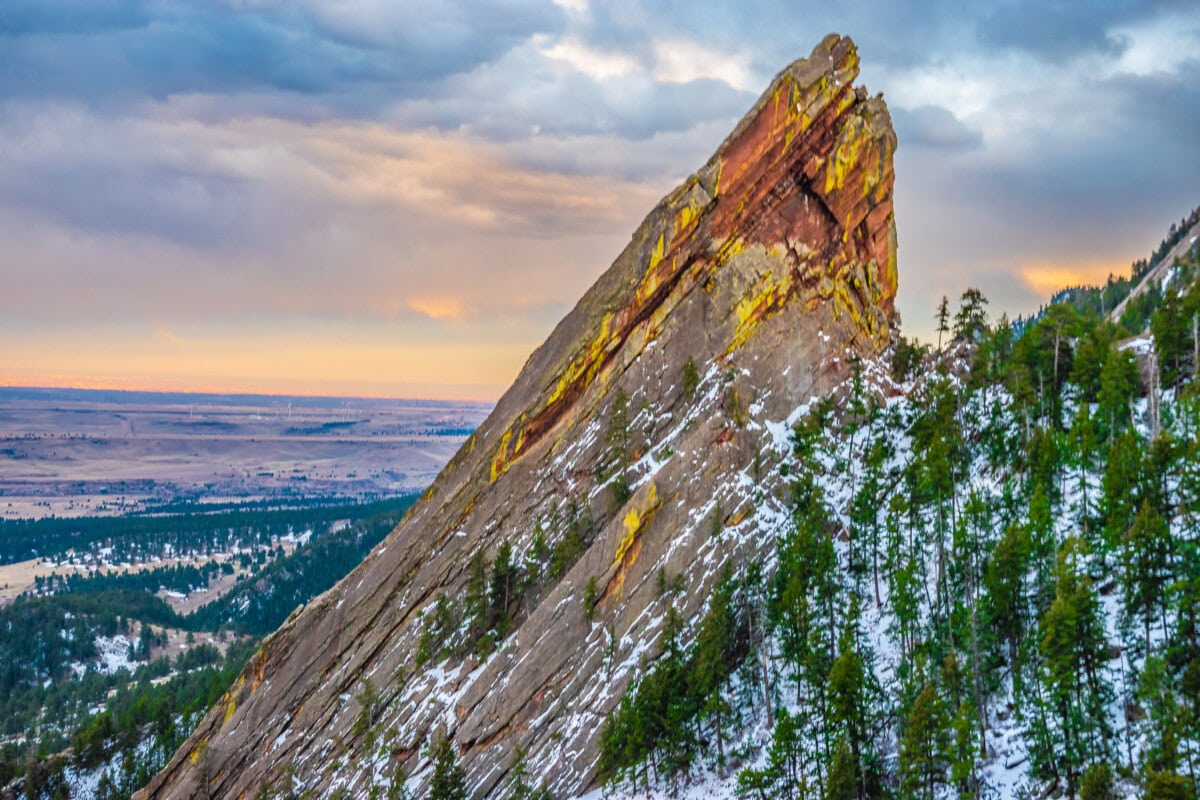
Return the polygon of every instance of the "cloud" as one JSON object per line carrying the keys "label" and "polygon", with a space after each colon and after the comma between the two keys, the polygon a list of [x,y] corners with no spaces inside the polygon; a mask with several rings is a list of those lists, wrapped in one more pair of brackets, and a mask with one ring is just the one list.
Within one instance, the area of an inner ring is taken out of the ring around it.
{"label": "cloud", "polygon": [[978,39],[987,46],[1024,52],[1059,66],[1084,55],[1120,57],[1130,48],[1131,40],[1124,27],[1181,11],[1195,13],[1194,4],[1181,0],[1052,0],[1008,0],[1000,3],[985,5],[986,10],[977,21]]}
{"label": "cloud", "polygon": [[17,5],[0,15],[0,98],[54,98],[123,106],[147,97],[158,99],[190,93],[280,92],[298,97],[317,96],[329,108],[359,116],[377,116],[398,99],[420,93],[432,83],[489,62],[536,33],[560,30],[564,11],[547,0],[509,0],[503,3],[456,0],[417,4],[357,0],[348,3],[220,2],[195,4],[103,1],[98,3],[16,0]]}
{"label": "cloud", "polygon": [[[687,130],[717,119],[738,119],[752,103],[755,96],[712,78],[698,78],[685,83],[657,81],[644,66],[600,79],[586,74],[572,60],[548,57],[541,51],[550,45],[545,42],[514,49],[503,57],[468,73],[447,78],[435,94],[399,103],[390,118],[408,128],[434,127],[444,131],[467,131],[492,140],[509,141],[536,136],[604,135],[639,141],[666,132]],[[596,73],[600,66],[587,67]]]}
{"label": "cloud", "polygon": [[983,145],[982,133],[968,127],[948,109],[934,105],[926,105],[911,109],[897,107],[890,109],[897,134],[906,145],[922,146],[951,151],[976,149]]}
{"label": "cloud", "polygon": [[0,17],[0,36],[26,36],[38,34],[76,34],[126,30],[146,26],[152,19],[147,9],[140,3],[127,0],[59,0],[55,3],[44,0],[8,0]]}
{"label": "cloud", "polygon": [[[416,326],[476,318],[500,325],[506,315],[528,315],[535,325],[549,325],[613,258],[639,220],[667,187],[627,179],[568,173],[513,163],[516,150],[469,136],[398,130],[377,123],[335,122],[308,124],[264,117],[211,125],[160,118],[114,121],[74,107],[26,117],[25,134],[0,137],[0,238],[23,243],[7,264],[0,314],[28,320],[58,316],[102,320],[304,315],[411,319]],[[35,135],[48,129],[60,132],[58,138]]]}
{"label": "cloud", "polygon": [[595,80],[601,80],[633,74],[641,68],[638,61],[628,54],[609,52],[591,47],[572,37],[566,37],[551,43],[547,37],[534,38],[534,43],[540,53],[551,59],[564,62],[577,71]]}
{"label": "cloud", "polygon": [[1128,263],[1113,261],[1090,263],[1045,263],[1020,266],[1016,272],[1027,287],[1039,298],[1048,298],[1064,288],[1083,285],[1102,285],[1110,275],[1128,273]]}
{"label": "cloud", "polygon": [[653,74],[656,80],[671,83],[685,83],[705,79],[719,81],[737,90],[751,92],[757,88],[753,79],[748,58],[740,55],[722,52],[705,47],[697,42],[685,39],[666,39],[653,42],[654,63]]}
{"label": "cloud", "polygon": [[899,135],[896,199],[900,242],[900,304],[909,332],[926,333],[937,296],[982,287],[997,313],[1036,309],[1053,283],[1145,256],[1170,222],[1195,205],[1200,166],[1192,151],[1200,135],[1200,9],[1183,2],[971,3],[931,0],[874,3],[527,0],[431,0],[427,3],[224,0],[196,4],[158,0],[11,0],[0,13],[0,240],[6,243],[0,338],[12,353],[25,346],[54,372],[50,343],[69,354],[71,335],[142,353],[143,366],[169,363],[167,351],[134,347],[201,348],[217,363],[216,339],[274,344],[273,332],[307,330],[388,361],[391,369],[435,373],[437,359],[405,359],[378,349],[384,340],[469,354],[501,341],[512,370],[626,244],[633,229],[658,198],[705,160],[775,72],[834,30],[855,36],[866,86],[887,96]]}

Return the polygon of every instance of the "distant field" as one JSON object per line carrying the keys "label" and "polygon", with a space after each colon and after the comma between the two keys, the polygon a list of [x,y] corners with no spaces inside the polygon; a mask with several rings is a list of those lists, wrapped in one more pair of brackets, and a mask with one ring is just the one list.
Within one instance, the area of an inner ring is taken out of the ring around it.
{"label": "distant field", "polygon": [[491,409],[485,404],[442,401],[167,394],[101,391],[0,388],[0,519],[127,514],[177,502],[213,503],[254,500],[282,501],[316,497],[366,499],[423,489]]}

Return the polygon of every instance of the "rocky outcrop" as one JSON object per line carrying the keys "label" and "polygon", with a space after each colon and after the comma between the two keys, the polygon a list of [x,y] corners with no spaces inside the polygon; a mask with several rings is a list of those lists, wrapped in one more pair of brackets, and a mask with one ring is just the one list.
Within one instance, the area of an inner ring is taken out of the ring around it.
{"label": "rocky outcrop", "polygon": [[[896,247],[892,195],[895,138],[884,102],[853,86],[859,62],[851,40],[831,34],[810,55],[782,71],[708,163],[655,206],[618,259],[529,359],[513,386],[404,520],[356,570],[270,636],[232,688],[143,795],[149,797],[246,797],[283,781],[326,795],[338,788],[365,797],[369,781],[403,776],[416,791],[429,776],[429,738],[449,735],[459,750],[475,797],[495,795],[517,746],[561,798],[593,784],[600,725],[641,663],[652,656],[666,602],[673,602],[687,620],[699,612],[722,563],[755,557],[755,538],[713,535],[783,513],[783,486],[754,485],[757,473],[786,447],[786,417],[799,403],[844,377],[849,353],[875,353],[889,342],[896,285]],[[503,541],[524,555],[540,529],[551,547],[567,535],[580,536],[582,554],[540,593],[515,606],[515,627],[486,659],[471,655],[417,664],[418,641],[440,593],[461,603],[475,552],[492,559]],[[617,398],[628,398],[627,462],[620,474],[599,467],[612,461],[612,419]],[[666,600],[656,586],[660,571],[683,586]],[[368,680],[379,697],[365,716],[359,696]],[[585,615],[583,602],[589,582],[595,588],[593,613]],[[627,481],[630,492],[613,491],[613,481]]]}
{"label": "rocky outcrop", "polygon": [[1154,288],[1162,289],[1164,282],[1169,276],[1178,259],[1182,259],[1200,247],[1200,221],[1196,221],[1189,229],[1180,232],[1178,241],[1160,258],[1149,266],[1129,294],[1109,312],[1108,319],[1115,323],[1120,321],[1130,301]]}

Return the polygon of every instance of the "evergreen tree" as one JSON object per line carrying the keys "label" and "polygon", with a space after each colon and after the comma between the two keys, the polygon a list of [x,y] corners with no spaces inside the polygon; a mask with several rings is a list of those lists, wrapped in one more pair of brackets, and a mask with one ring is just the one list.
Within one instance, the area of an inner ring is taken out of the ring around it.
{"label": "evergreen tree", "polygon": [[1106,756],[1110,733],[1106,709],[1112,691],[1101,674],[1107,655],[1102,613],[1090,579],[1082,569],[1087,547],[1076,537],[1065,541],[1059,553],[1054,601],[1040,622],[1041,648],[1044,661],[1043,682],[1050,710],[1057,722],[1056,740],[1051,763],[1042,766],[1066,778],[1068,794],[1075,797],[1081,772],[1086,765]]}
{"label": "evergreen tree", "polygon": [[905,722],[900,742],[900,762],[901,784],[905,796],[914,800],[933,800],[937,787],[944,782],[948,763],[948,745],[947,738],[948,722],[941,699],[932,684],[926,683],[913,702]]}
{"label": "evergreen tree", "polygon": [[1025,629],[1025,617],[1027,605],[1025,593],[1025,577],[1028,571],[1031,545],[1028,532],[1018,525],[1010,525],[996,546],[988,563],[984,584],[986,591],[989,626],[999,638],[1007,644],[1007,661],[1017,675],[1018,652]]}
{"label": "evergreen tree", "polygon": [[616,393],[610,410],[606,438],[608,446],[607,463],[603,472],[605,476],[614,475],[612,490],[615,502],[622,506],[629,498],[631,491],[624,472],[631,462],[632,456],[632,437],[630,429],[629,403],[631,399],[621,387]]}
{"label": "evergreen tree", "polygon": [[940,302],[935,315],[936,329],[938,336],[937,350],[940,354],[942,347],[942,338],[944,334],[949,333],[950,329],[949,325],[950,315],[948,297],[943,296]]}
{"label": "evergreen tree", "polygon": [[694,397],[700,382],[700,376],[697,366],[693,357],[689,356],[685,362],[682,369],[682,390],[685,399],[690,402]]}
{"label": "evergreen tree", "polygon": [[713,720],[718,750],[718,764],[723,767],[725,762],[724,744],[725,740],[724,719],[730,710],[728,704],[722,697],[723,684],[730,671],[735,652],[736,619],[733,605],[734,599],[734,580],[732,571],[727,565],[714,588],[708,610],[703,618],[697,635],[695,667],[692,674],[696,684],[696,691],[703,700],[705,714]]}
{"label": "evergreen tree", "polygon": [[1185,313],[1182,300],[1176,291],[1168,291],[1158,309],[1151,318],[1150,330],[1153,336],[1161,382],[1164,387],[1171,387],[1186,373],[1191,354],[1191,315]]}
{"label": "evergreen tree", "polygon": [[447,738],[442,738],[434,746],[432,755],[434,768],[429,791],[429,800],[468,800],[468,793],[465,771],[459,762],[454,744]]}
{"label": "evergreen tree", "polygon": [[514,751],[508,774],[506,779],[507,787],[503,800],[552,800],[549,791],[544,784],[535,789],[532,780],[526,761],[526,753],[521,747],[517,746]]}
{"label": "evergreen tree", "polygon": [[1131,403],[1136,389],[1139,385],[1139,376],[1136,361],[1128,351],[1114,349],[1109,351],[1100,375],[1100,382],[1098,394],[1098,418],[1101,431],[1106,441],[1112,442],[1114,438],[1129,427]]}
{"label": "evergreen tree", "polygon": [[464,601],[465,616],[468,627],[469,644],[473,647],[478,647],[481,651],[490,650],[490,640],[484,641],[489,628],[490,616],[488,569],[488,562],[482,550],[476,550],[471,557]]}
{"label": "evergreen tree", "polygon": [[1160,614],[1166,628],[1167,586],[1170,579],[1169,557],[1170,535],[1166,522],[1151,507],[1148,501],[1144,502],[1125,535],[1123,545],[1123,582],[1126,613],[1132,618],[1140,615],[1143,621],[1145,653],[1149,655],[1151,645],[1150,634],[1152,619],[1156,614]]}
{"label": "evergreen tree", "polygon": [[987,317],[985,309],[987,302],[981,291],[975,288],[969,288],[961,295],[960,306],[954,320],[954,338],[959,341],[978,342],[987,328]]}
{"label": "evergreen tree", "polygon": [[510,609],[515,597],[520,578],[518,566],[514,563],[511,545],[505,540],[498,548],[496,557],[492,565],[490,589],[489,627],[495,630],[499,639],[506,637],[510,629],[511,623]]}
{"label": "evergreen tree", "polygon": [[534,535],[529,548],[525,555],[523,567],[523,582],[522,589],[524,594],[531,605],[535,605],[540,599],[545,586],[550,556],[550,549],[547,544],[544,531],[540,521],[536,524]]}
{"label": "evergreen tree", "polygon": [[1135,510],[1138,506],[1138,490],[1142,483],[1141,443],[1131,430],[1117,437],[1110,448],[1102,482],[1103,495],[1102,508],[1105,521],[1104,533],[1106,550],[1113,550],[1123,539],[1125,532],[1132,523]]}

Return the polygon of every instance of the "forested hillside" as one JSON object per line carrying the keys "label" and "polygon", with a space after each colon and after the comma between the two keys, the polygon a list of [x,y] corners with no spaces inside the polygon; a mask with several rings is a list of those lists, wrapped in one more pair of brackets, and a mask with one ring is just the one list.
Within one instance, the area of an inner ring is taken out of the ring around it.
{"label": "forested hillside", "polygon": [[[415,498],[408,497],[374,503],[273,511],[256,509],[143,518],[64,520],[6,524],[0,533],[11,549],[32,547],[45,534],[43,550],[73,546],[56,554],[64,562],[102,554],[109,565],[119,557],[148,558],[144,569],[121,572],[83,570],[37,580],[30,593],[0,608],[0,789],[28,797],[124,798],[142,786],[177,748],[255,652],[259,637],[277,628],[291,612],[338,581],[390,531]],[[246,572],[230,589],[189,613],[180,613],[160,597],[163,592],[202,593],[217,577],[233,575],[233,563]],[[193,563],[153,566],[165,553],[188,553]],[[296,547],[285,553],[280,537],[289,537]]]}
{"label": "forested hillside", "polygon": [[[779,444],[788,451],[768,476],[748,476],[762,487],[779,477],[789,488],[790,518],[762,559],[739,571],[727,569],[702,618],[688,626],[675,613],[669,582],[663,582],[664,625],[656,657],[606,722],[599,770],[610,792],[765,798],[1114,797],[1195,798],[1200,753],[1200,655],[1196,616],[1200,595],[1200,402],[1194,332],[1200,297],[1194,249],[1146,311],[1148,332],[1109,322],[1086,303],[1052,305],[1017,333],[1004,319],[989,324],[984,297],[974,290],[937,313],[942,341],[924,349],[902,340],[889,360],[856,363],[851,380],[832,396],[802,405]],[[715,526],[713,537],[746,535],[756,528]]]}

